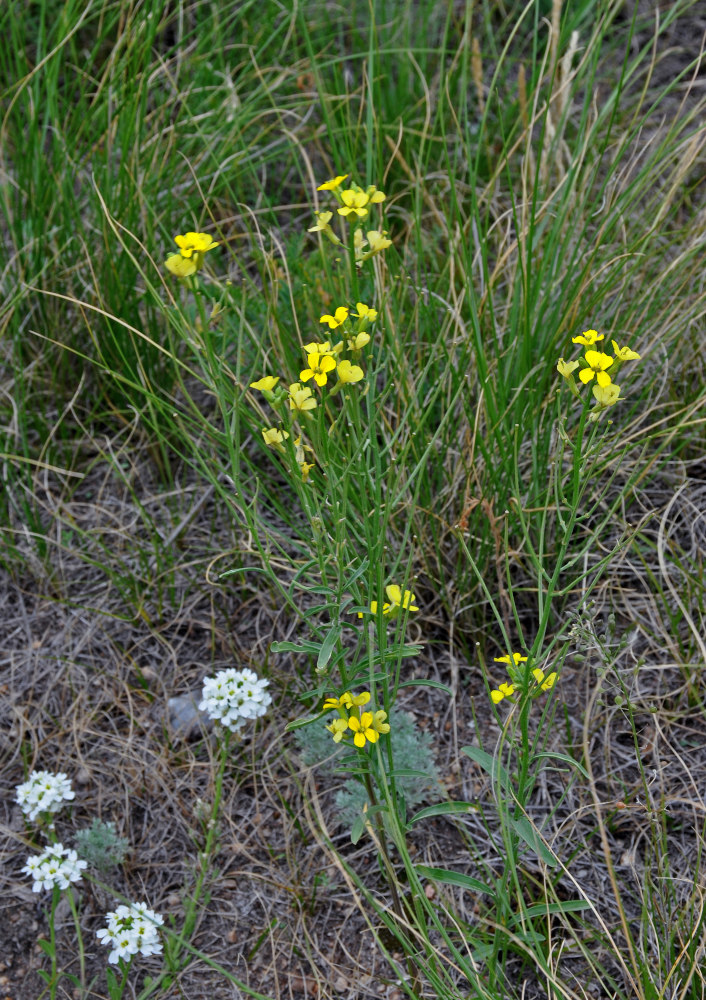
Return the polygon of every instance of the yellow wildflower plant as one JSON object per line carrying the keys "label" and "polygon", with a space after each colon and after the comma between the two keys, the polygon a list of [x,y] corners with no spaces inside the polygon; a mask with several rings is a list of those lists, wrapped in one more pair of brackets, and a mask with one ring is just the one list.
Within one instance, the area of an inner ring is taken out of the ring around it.
{"label": "yellow wildflower plant", "polygon": [[357,383],[363,379],[364,375],[363,369],[360,366],[352,364],[349,360],[343,360],[337,364],[337,375],[338,379],[341,384]]}
{"label": "yellow wildflower plant", "polygon": [[169,255],[165,261],[165,266],[169,272],[180,278],[186,278],[190,277],[197,272],[198,268],[196,261],[193,259],[183,257],[181,254],[175,253]]}
{"label": "yellow wildflower plant", "polygon": [[270,376],[268,375],[250,384],[250,387],[265,392],[272,392],[272,391],[280,380],[280,377]]}
{"label": "yellow wildflower plant", "polygon": [[510,697],[514,694],[515,688],[513,684],[501,683],[497,689],[491,689],[490,696],[493,703],[497,704],[505,698]]}
{"label": "yellow wildflower plant", "polygon": [[345,175],[339,175],[326,181],[317,187],[317,190],[322,191],[335,191],[349,175]]}
{"label": "yellow wildflower plant", "polygon": [[346,217],[350,215],[354,215],[359,218],[365,218],[368,214],[367,204],[371,201],[365,191],[357,190],[351,188],[341,192],[341,196],[342,206],[337,209],[339,215]]}
{"label": "yellow wildflower plant", "polygon": [[636,352],[632,350],[627,346],[619,347],[615,340],[612,340],[612,345],[615,352],[616,358],[617,361],[624,362],[634,360],[640,360],[641,356]]}
{"label": "yellow wildflower plant", "polygon": [[340,306],[335,311],[333,315],[325,314],[320,317],[320,323],[327,323],[330,329],[335,329],[342,324],[348,319],[349,311],[348,307]]}
{"label": "yellow wildflower plant", "polygon": [[266,445],[270,447],[277,447],[281,449],[284,441],[290,437],[289,433],[276,428],[271,428],[267,429],[263,428],[262,433],[263,439]]}
{"label": "yellow wildflower plant", "polygon": [[300,379],[305,382],[313,378],[316,383],[321,387],[326,386],[328,374],[336,368],[336,360],[329,354],[310,353],[307,358],[308,367],[300,372]]}
{"label": "yellow wildflower plant", "polygon": [[317,407],[317,402],[313,397],[312,390],[307,386],[301,386],[300,383],[294,383],[289,386],[289,405],[291,410],[297,413],[305,414],[310,411]]}
{"label": "yellow wildflower plant", "polygon": [[604,335],[599,333],[595,330],[591,329],[583,332],[583,333],[572,338],[573,343],[591,347],[599,341],[604,340]]}
{"label": "yellow wildflower plant", "polygon": [[591,350],[590,349],[585,352],[585,360],[588,366],[583,368],[579,371],[579,378],[585,385],[595,377],[599,386],[604,387],[611,383],[611,378],[608,374],[607,369],[614,364],[614,358],[602,352]]}

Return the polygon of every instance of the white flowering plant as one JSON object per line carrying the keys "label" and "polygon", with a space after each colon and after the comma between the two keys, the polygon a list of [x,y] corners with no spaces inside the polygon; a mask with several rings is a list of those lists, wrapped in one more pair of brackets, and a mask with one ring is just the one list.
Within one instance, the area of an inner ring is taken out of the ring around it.
{"label": "white flowering plant", "polygon": [[75,793],[72,789],[70,780],[66,774],[62,772],[55,774],[42,770],[34,770],[26,781],[17,786],[15,800],[20,806],[24,814],[32,822],[43,813],[54,814],[67,802],[75,799]]}
{"label": "white flowering plant", "polygon": [[199,709],[207,712],[212,719],[231,732],[238,732],[246,722],[264,715],[273,700],[267,690],[269,681],[260,678],[251,670],[247,668],[240,670],[230,668],[219,672],[212,677],[205,678]]}
{"label": "white flowering plant", "polygon": [[145,903],[139,902],[128,906],[121,905],[106,915],[107,926],[97,931],[97,936],[102,944],[112,946],[108,959],[109,964],[116,964],[122,960],[131,961],[133,956],[139,954],[146,956],[161,954],[163,946],[159,936],[159,928],[164,922],[162,915],[148,908]]}
{"label": "white flowering plant", "polygon": [[71,883],[80,881],[82,877],[82,872],[87,866],[87,862],[78,858],[76,850],[63,847],[62,843],[56,843],[48,846],[41,854],[30,856],[21,871],[33,879],[32,891],[37,893],[43,890],[48,890],[56,886],[60,889],[67,889]]}

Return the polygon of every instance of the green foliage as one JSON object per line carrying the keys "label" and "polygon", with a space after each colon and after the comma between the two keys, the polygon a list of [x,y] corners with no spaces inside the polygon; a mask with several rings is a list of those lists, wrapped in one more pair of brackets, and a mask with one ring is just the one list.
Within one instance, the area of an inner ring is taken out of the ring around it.
{"label": "green foliage", "polygon": [[[402,776],[397,778],[395,787],[400,798],[399,807],[406,810],[408,816],[421,802],[438,800],[440,793],[440,777],[434,760],[432,735],[427,731],[420,730],[411,714],[400,710],[390,712],[390,740],[395,771],[410,770],[417,772],[415,776]],[[331,733],[326,730],[326,723],[331,719],[326,720],[297,729],[294,736],[302,763],[309,767],[318,766],[323,773],[332,775],[340,772],[341,757],[348,748],[333,743]],[[368,801],[368,794],[364,786],[352,778],[347,778],[335,796],[337,819],[344,828],[350,829]],[[389,781],[390,767],[388,758],[383,753],[382,760]],[[384,790],[378,787],[376,791],[380,797],[384,797]]]}
{"label": "green foliage", "polygon": [[90,827],[77,831],[76,836],[76,849],[79,857],[88,862],[103,878],[113,868],[123,864],[130,850],[130,846],[128,840],[117,835],[114,822],[106,822],[94,817]]}

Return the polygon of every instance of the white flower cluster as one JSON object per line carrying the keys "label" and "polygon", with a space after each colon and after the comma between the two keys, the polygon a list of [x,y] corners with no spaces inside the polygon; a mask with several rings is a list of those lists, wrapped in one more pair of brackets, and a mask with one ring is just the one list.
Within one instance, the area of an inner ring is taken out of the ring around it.
{"label": "white flower cluster", "polygon": [[98,931],[97,936],[102,944],[111,945],[112,949],[108,957],[109,964],[115,964],[121,959],[130,960],[133,955],[140,954],[147,956],[162,953],[162,944],[159,938],[158,927],[164,923],[163,917],[148,908],[145,903],[134,903],[129,906],[121,905],[106,915],[107,927]]}
{"label": "white flower cluster", "polygon": [[27,781],[17,786],[15,800],[21,807],[24,814],[32,821],[41,813],[46,812],[54,813],[61,807],[63,803],[74,799],[75,793],[71,788],[71,783],[65,773],[52,774],[46,771],[33,771]]}
{"label": "white flower cluster", "polygon": [[79,860],[75,850],[64,848],[61,842],[48,846],[42,854],[29,857],[21,872],[33,878],[32,892],[50,889],[56,884],[60,889],[67,889],[71,883],[82,879],[81,871],[87,867],[87,861]]}
{"label": "white flower cluster", "polygon": [[213,677],[204,678],[203,698],[198,707],[208,712],[211,718],[233,732],[238,731],[247,720],[254,719],[265,714],[273,699],[266,690],[269,682],[265,679],[259,679],[253,671],[246,668],[242,670],[228,669],[219,672]]}

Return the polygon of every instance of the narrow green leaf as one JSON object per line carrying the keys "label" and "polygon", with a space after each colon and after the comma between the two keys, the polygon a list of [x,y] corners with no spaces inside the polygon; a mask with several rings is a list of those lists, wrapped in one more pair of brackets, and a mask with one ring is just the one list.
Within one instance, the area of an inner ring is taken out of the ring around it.
{"label": "narrow green leaf", "polygon": [[592,908],[591,904],[586,900],[577,899],[545,904],[534,904],[525,908],[521,914],[515,914],[512,920],[512,923],[520,921],[523,916],[527,917],[542,916],[547,914],[577,912]]}
{"label": "narrow green leaf", "polygon": [[421,809],[410,819],[408,825],[412,824],[423,819],[439,816],[459,814],[467,814],[473,810],[474,806],[470,803],[462,801],[449,801]]}
{"label": "narrow green leaf", "polygon": [[554,855],[526,817],[522,816],[517,819],[509,818],[510,824],[521,839],[550,867],[556,867],[558,862]]}
{"label": "narrow green leaf", "polygon": [[510,793],[512,787],[509,775],[505,768],[495,758],[479,747],[465,746],[461,750],[490,775],[494,782],[497,781],[506,792]]}
{"label": "narrow green leaf", "polygon": [[494,896],[494,890],[489,886],[471,877],[461,873],[441,868],[430,867],[418,864],[413,867],[420,877],[474,891]]}
{"label": "narrow green leaf", "polygon": [[314,715],[309,715],[292,721],[286,724],[284,731],[289,732],[311,724],[322,718],[326,713],[319,713]]}
{"label": "narrow green leaf", "polygon": [[326,667],[331,656],[335,645],[340,635],[341,627],[338,623],[331,626],[321,646],[317,659],[317,670],[321,670]]}
{"label": "narrow green leaf", "polygon": [[271,651],[276,653],[285,652],[292,652],[314,654],[318,654],[322,644],[307,641],[303,641],[299,644],[286,641],[281,642],[273,642],[270,647]]}
{"label": "narrow green leaf", "polygon": [[585,778],[589,781],[589,774],[580,762],[569,755],[552,751],[544,751],[534,755],[532,759],[533,762],[540,759],[555,759],[566,763],[578,769]]}

